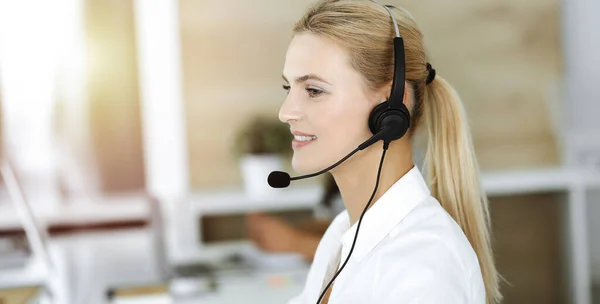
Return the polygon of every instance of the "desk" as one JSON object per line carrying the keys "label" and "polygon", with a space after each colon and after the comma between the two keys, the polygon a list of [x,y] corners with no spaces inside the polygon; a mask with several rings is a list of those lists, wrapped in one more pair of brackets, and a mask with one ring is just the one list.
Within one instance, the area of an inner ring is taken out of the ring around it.
{"label": "desk", "polygon": [[224,276],[219,279],[219,288],[217,292],[211,293],[206,293],[196,296],[181,298],[172,297],[166,294],[146,295],[127,298],[125,297],[116,299],[110,302],[110,304],[136,304],[140,303],[173,304],[190,304],[194,303],[211,304],[233,304],[246,303],[279,304],[285,303],[301,292],[306,275],[306,271],[300,270],[295,272],[283,272],[280,274],[262,274],[258,273],[246,274],[239,274],[232,276]]}
{"label": "desk", "polygon": [[[58,294],[65,300],[63,304],[106,304],[106,290],[113,286],[137,284],[144,282],[161,280],[153,238],[150,230],[137,228],[128,230],[95,232],[90,232],[52,238],[51,243],[53,259],[57,264],[61,275]],[[300,292],[307,268],[294,264],[293,259],[287,259],[287,264],[292,265],[291,270],[278,271],[275,264],[263,263],[268,268],[250,272],[224,271],[217,274],[218,289],[214,292],[174,303],[220,303],[282,303]],[[30,267],[20,272],[16,271],[0,274],[0,282],[1,288],[18,285],[26,285],[43,280],[43,270],[37,262],[33,262]],[[197,258],[210,260],[216,257],[221,257],[228,252],[242,251],[255,258],[256,253],[251,251],[246,243],[239,243],[203,250]],[[285,276],[285,281],[278,277],[278,273]],[[154,302],[159,301],[161,297],[154,297]]]}

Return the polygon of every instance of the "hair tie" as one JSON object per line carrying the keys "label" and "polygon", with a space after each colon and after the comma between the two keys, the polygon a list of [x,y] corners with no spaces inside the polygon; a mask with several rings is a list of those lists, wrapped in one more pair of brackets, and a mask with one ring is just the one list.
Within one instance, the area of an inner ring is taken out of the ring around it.
{"label": "hair tie", "polygon": [[431,83],[434,79],[436,75],[436,73],[435,68],[434,70],[429,62],[428,64],[427,62],[426,67],[428,71],[428,75],[426,80],[426,84],[427,84]]}

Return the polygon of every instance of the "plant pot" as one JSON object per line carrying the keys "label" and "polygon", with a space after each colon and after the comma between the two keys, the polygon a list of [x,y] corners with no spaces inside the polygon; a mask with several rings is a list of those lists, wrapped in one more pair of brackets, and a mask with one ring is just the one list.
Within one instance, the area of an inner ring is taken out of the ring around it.
{"label": "plant pot", "polygon": [[262,197],[278,193],[283,189],[272,188],[267,182],[268,175],[273,171],[283,171],[283,159],[281,156],[274,154],[270,155],[246,155],[241,158],[240,163],[240,167],[243,180],[244,188],[247,194],[254,197]]}

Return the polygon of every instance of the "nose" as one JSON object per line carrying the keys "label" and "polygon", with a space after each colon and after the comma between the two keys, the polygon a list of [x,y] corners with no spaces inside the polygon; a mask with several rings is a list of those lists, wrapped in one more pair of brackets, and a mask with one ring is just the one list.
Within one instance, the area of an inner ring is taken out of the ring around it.
{"label": "nose", "polygon": [[302,116],[302,112],[299,103],[292,96],[290,91],[284,102],[280,108],[279,114],[279,118],[281,122],[288,123],[300,120]]}

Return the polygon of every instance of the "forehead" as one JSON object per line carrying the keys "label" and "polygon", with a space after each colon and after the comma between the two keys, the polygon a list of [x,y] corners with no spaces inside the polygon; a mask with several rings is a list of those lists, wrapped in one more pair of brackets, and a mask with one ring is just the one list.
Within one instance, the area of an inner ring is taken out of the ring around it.
{"label": "forehead", "polygon": [[294,36],[288,47],[283,73],[287,80],[309,74],[315,74],[331,82],[335,82],[343,77],[351,76],[349,74],[357,74],[351,69],[349,56],[346,50],[339,46],[329,39],[309,33],[302,33]]}

